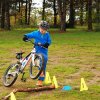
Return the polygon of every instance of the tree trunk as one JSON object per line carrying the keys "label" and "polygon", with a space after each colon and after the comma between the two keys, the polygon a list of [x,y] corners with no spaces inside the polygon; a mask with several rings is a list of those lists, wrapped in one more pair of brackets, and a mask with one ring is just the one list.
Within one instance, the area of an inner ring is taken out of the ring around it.
{"label": "tree trunk", "polygon": [[74,28],[75,20],[75,13],[74,4],[74,0],[70,0],[70,13],[69,24],[71,28]]}
{"label": "tree trunk", "polygon": [[26,0],[26,4],[25,8],[26,6],[25,11],[25,24],[27,24],[27,10],[28,6],[27,8],[28,2],[28,0]]}
{"label": "tree trunk", "polygon": [[58,11],[60,18],[61,27],[60,30],[62,31],[66,31],[66,12],[67,0],[62,0],[64,1],[60,0],[57,0],[58,6]]}
{"label": "tree trunk", "polygon": [[5,9],[6,13],[5,11],[6,20],[6,24],[5,22],[6,26],[5,24],[5,29],[10,30],[10,20],[9,7],[9,1],[6,1],[6,6],[4,7],[6,7]]}
{"label": "tree trunk", "polygon": [[80,0],[80,25],[83,26],[83,8],[84,4],[82,0]]}
{"label": "tree trunk", "polygon": [[100,23],[100,4],[99,0],[96,0],[96,15],[97,23]]}
{"label": "tree trunk", "polygon": [[32,0],[30,0],[29,3],[29,7],[28,18],[28,26],[30,23],[30,18],[31,6]]}
{"label": "tree trunk", "polygon": [[[16,12],[15,12],[14,17],[15,19],[14,24],[16,24]],[[17,6],[17,2],[15,2],[15,9],[16,11]]]}
{"label": "tree trunk", "polygon": [[4,28],[5,26],[5,1],[6,0],[2,1],[1,6],[1,28]]}
{"label": "tree trunk", "polygon": [[53,2],[54,6],[53,4],[54,16],[54,27],[57,27],[57,17],[56,4],[56,0],[54,0]]}
{"label": "tree trunk", "polygon": [[1,0],[0,2],[0,29],[1,27]]}
{"label": "tree trunk", "polygon": [[20,1],[19,3],[19,13],[20,11]]}
{"label": "tree trunk", "polygon": [[92,29],[92,0],[88,0],[88,30],[91,31],[92,31],[93,27]]}
{"label": "tree trunk", "polygon": [[100,4],[99,0],[96,0],[96,24],[95,29],[96,31],[100,31]]}
{"label": "tree trunk", "polygon": [[43,7],[42,16],[42,20],[45,20],[45,0],[43,0]]}
{"label": "tree trunk", "polygon": [[61,31],[66,31],[66,16],[67,15],[63,14],[59,16],[61,17]]}
{"label": "tree trunk", "polygon": [[20,18],[20,22],[21,26],[23,23],[22,19],[23,19],[22,11],[21,7],[23,7],[23,2],[21,2],[20,9],[20,14],[21,14]]}

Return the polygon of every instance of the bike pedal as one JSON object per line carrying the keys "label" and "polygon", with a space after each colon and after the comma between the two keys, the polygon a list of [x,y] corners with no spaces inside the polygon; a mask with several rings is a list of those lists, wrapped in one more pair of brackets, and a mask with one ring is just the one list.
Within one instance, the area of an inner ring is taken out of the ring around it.
{"label": "bike pedal", "polygon": [[22,72],[22,76],[21,80],[22,82],[26,82],[26,78],[24,78],[25,72]]}
{"label": "bike pedal", "polygon": [[23,82],[26,82],[26,78],[24,78],[20,80]]}

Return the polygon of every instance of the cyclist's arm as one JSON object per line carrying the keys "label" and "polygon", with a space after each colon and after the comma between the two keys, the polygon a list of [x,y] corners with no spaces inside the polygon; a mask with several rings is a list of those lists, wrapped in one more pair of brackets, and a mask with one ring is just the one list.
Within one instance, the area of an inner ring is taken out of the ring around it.
{"label": "cyclist's arm", "polygon": [[28,39],[37,38],[37,34],[34,30],[34,32],[28,33],[23,36],[26,36]]}

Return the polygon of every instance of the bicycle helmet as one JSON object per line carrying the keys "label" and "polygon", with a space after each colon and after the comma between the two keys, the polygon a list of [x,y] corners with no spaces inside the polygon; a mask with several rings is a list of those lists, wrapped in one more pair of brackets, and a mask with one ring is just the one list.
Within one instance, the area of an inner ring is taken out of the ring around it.
{"label": "bicycle helmet", "polygon": [[39,27],[40,27],[46,30],[49,29],[49,25],[48,22],[44,21],[41,21],[39,25]]}

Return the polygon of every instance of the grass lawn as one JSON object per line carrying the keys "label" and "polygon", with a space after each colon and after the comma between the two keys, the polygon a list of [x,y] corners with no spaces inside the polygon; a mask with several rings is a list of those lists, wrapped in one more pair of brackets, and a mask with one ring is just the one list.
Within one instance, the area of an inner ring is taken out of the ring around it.
{"label": "grass lawn", "polygon": [[[51,32],[52,44],[49,48],[49,58],[47,66],[47,71],[49,72],[51,79],[55,75],[57,79],[60,88],[50,91],[35,92],[27,93],[23,92],[15,94],[17,100],[35,100],[33,99],[40,100],[100,100],[100,32],[88,32],[84,30],[81,28],[77,28],[75,29],[69,29],[65,32],[67,33],[62,33],[55,29],[50,30]],[[14,85],[8,88],[3,86],[2,79],[3,74],[6,69],[9,65],[11,63],[16,62],[15,53],[20,51],[21,50],[25,51],[25,52],[24,56],[30,52],[32,48],[32,46],[30,43],[26,43],[22,41],[23,34],[30,32],[35,29],[29,28],[21,28],[19,29],[14,29],[11,31],[0,31],[0,99],[10,93],[13,89],[20,88],[30,88],[35,87],[37,80],[32,80],[29,76],[29,72],[28,67],[26,67],[25,72],[26,72],[25,76],[27,79],[27,81],[23,83],[22,81],[21,83],[21,76],[20,74],[18,78]],[[82,76],[84,78],[86,83],[88,87],[88,91],[84,91],[80,92],[80,85]],[[62,87],[66,85],[70,85],[73,89],[69,91],[64,91],[63,92]]]}

